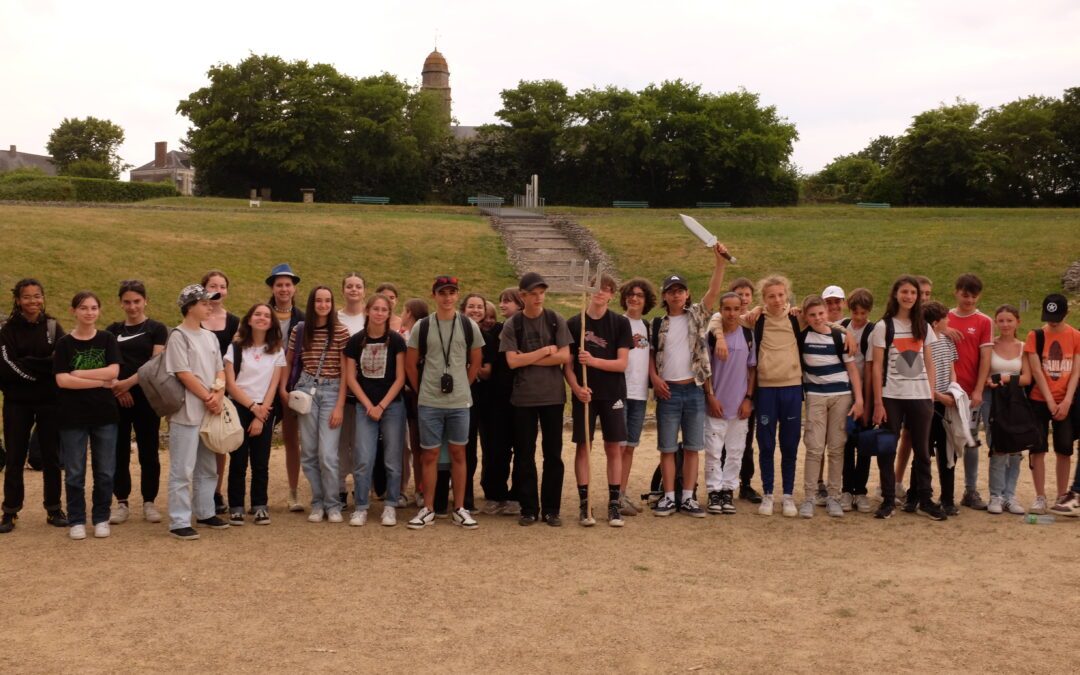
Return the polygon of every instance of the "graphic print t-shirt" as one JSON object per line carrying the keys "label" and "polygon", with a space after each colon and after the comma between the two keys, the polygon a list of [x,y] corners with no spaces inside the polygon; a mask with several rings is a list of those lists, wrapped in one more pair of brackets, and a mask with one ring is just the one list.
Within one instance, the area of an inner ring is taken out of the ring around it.
{"label": "graphic print t-shirt", "polygon": [[948,327],[960,331],[965,338],[954,345],[958,356],[955,366],[956,382],[970,395],[977,384],[981,348],[993,345],[993,331],[991,318],[978,311],[966,316],[959,316],[954,308],[948,312]]}
{"label": "graphic print t-shirt", "polygon": [[648,327],[642,319],[628,319],[630,324],[632,345],[629,355],[628,365],[625,374],[627,393],[627,398],[642,401],[647,400],[648,396],[649,361],[650,341]]}
{"label": "graphic print t-shirt", "polygon": [[135,325],[126,325],[122,322],[116,322],[107,326],[106,331],[116,336],[120,354],[120,372],[119,379],[125,379],[130,377],[152,357],[154,347],[158,345],[165,345],[168,338],[168,330],[165,325],[152,319],[147,319],[142,323]]}
{"label": "graphic print t-shirt", "polygon": [[[1080,354],[1080,331],[1067,325],[1065,332],[1054,333],[1044,329],[1044,343],[1043,352],[1040,356],[1044,376],[1056,403],[1060,403],[1066,395],[1076,356]],[[1036,349],[1036,338],[1035,331],[1030,331],[1025,342],[1024,353],[1034,354]],[[1035,385],[1031,392],[1031,399],[1045,403],[1045,399],[1039,387]]]}
{"label": "graphic print t-shirt", "polygon": [[[58,400],[58,427],[63,428],[75,428],[99,426],[118,422],[118,407],[111,389],[102,387],[89,389],[59,389]],[[120,363],[120,355],[115,336],[107,331],[97,331],[93,338],[86,340],[77,339],[70,334],[64,336],[58,341],[53,355],[54,373],[70,373],[77,370],[92,370]]]}
{"label": "graphic print t-shirt", "polygon": [[[911,321],[894,318],[892,320],[894,327],[894,338],[883,365],[887,370],[887,378],[882,394],[884,398],[903,399],[932,399],[924,356],[924,341],[916,340],[912,335]],[[885,348],[886,320],[876,322],[871,338],[871,345],[875,348]],[[932,329],[928,327],[925,343],[931,344],[937,339]]]}
{"label": "graphic print t-shirt", "polygon": [[[350,338],[344,350],[345,356],[356,361],[357,379],[362,390],[374,406],[380,403],[391,387],[397,375],[396,360],[397,355],[406,351],[406,340],[397,333],[391,332],[380,337],[364,339],[364,333],[359,333]],[[400,399],[402,395],[400,390],[395,400]]]}
{"label": "graphic print t-shirt", "polygon": [[[599,320],[586,315],[585,345],[588,352],[595,357],[607,360],[618,359],[618,349],[631,349],[633,345],[629,320],[608,310]],[[599,401],[611,401],[626,399],[626,382],[624,373],[604,371],[596,368],[590,368],[588,372],[588,384],[593,393],[593,399]],[[577,314],[566,321],[572,339],[569,346],[579,384],[582,384],[582,367],[577,361],[581,335],[581,316]]]}

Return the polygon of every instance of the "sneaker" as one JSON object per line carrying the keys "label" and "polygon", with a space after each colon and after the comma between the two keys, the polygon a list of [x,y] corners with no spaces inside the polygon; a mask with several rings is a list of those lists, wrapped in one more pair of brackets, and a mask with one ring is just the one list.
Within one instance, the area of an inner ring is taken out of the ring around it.
{"label": "sneaker", "polygon": [[844,512],[850,512],[854,510],[854,498],[852,494],[847,492],[841,493],[840,502],[841,507]]}
{"label": "sneaker", "polygon": [[368,513],[367,509],[362,510],[356,510],[352,513],[349,521],[349,525],[355,527],[361,527],[366,525]]}
{"label": "sneaker", "polygon": [[290,490],[287,500],[287,507],[289,512],[304,512],[304,506],[299,502],[297,492],[296,490]]}
{"label": "sneaker", "polygon": [[590,527],[596,524],[596,520],[592,515],[591,508],[584,502],[580,504],[579,511],[579,524],[584,527]]}
{"label": "sneaker", "polygon": [[340,509],[334,509],[327,512],[327,518],[328,522],[333,523],[343,523],[343,517]]}
{"label": "sneaker", "polygon": [[724,513],[720,491],[710,491],[708,494],[708,504],[707,509],[709,513],[720,514]]}
{"label": "sneaker", "polygon": [[228,520],[230,526],[244,526],[244,515],[242,511],[232,511],[229,515],[229,522]]}
{"label": "sneaker", "polygon": [[501,502],[489,500],[485,502],[483,507],[480,512],[487,515],[496,515],[500,513],[501,506]]}
{"label": "sneaker", "polygon": [[798,515],[804,518],[808,519],[813,517],[816,503],[815,499],[809,498],[804,500],[799,508]]}
{"label": "sneaker", "polygon": [[988,506],[987,503],[982,500],[981,496],[977,490],[966,490],[961,500],[961,505],[976,510],[987,510]]}
{"label": "sneaker", "polygon": [[414,517],[408,521],[407,526],[410,529],[418,530],[434,524],[434,512],[426,507],[422,507]]}
{"label": "sneaker", "polygon": [[214,529],[226,529],[229,527],[229,523],[215,515],[208,518],[195,520],[197,525]]}
{"label": "sneaker", "polygon": [[46,523],[55,527],[64,527],[68,526],[67,516],[62,509],[54,509],[54,510],[47,512]]}
{"label": "sneaker", "polygon": [[739,490],[739,498],[755,504],[761,504],[763,499],[762,495],[757,492],[753,487],[748,484],[741,486]]}
{"label": "sneaker", "polygon": [[505,504],[502,511],[502,515],[513,516],[521,516],[521,507],[519,502],[513,500],[509,500],[503,504]]}
{"label": "sneaker", "polygon": [[271,521],[266,508],[258,508],[255,512],[253,521],[255,525],[269,525]]}
{"label": "sneaker", "polygon": [[562,527],[562,522],[559,513],[549,513],[542,516],[544,523],[551,527]]}
{"label": "sneaker", "polygon": [[389,505],[385,505],[381,517],[381,525],[388,527],[396,526],[397,522],[396,515],[396,507]]}
{"label": "sneaker", "polygon": [[786,517],[794,517],[798,516],[798,510],[792,495],[783,495],[782,500],[782,515]]}
{"label": "sneaker", "polygon": [[689,497],[680,504],[680,510],[687,515],[693,517],[702,518],[706,515],[705,510],[701,508],[698,502],[693,497]]}
{"label": "sneaker", "polygon": [[0,534],[10,532],[14,529],[17,518],[17,514],[4,513],[0,519]]}
{"label": "sneaker", "polygon": [[112,524],[120,524],[126,522],[130,516],[130,511],[128,503],[124,502],[118,502],[117,506],[112,511],[109,521]]}
{"label": "sneaker", "polygon": [[757,511],[759,515],[769,516],[773,515],[774,506],[773,503],[773,497],[770,493],[762,496],[762,500]]}
{"label": "sneaker", "polygon": [[877,519],[890,519],[894,511],[894,505],[883,502],[873,515]]}
{"label": "sneaker", "polygon": [[986,509],[990,514],[1003,514],[1003,499],[999,496],[992,495]]}
{"label": "sneaker", "polygon": [[407,508],[409,505],[409,500],[404,494],[400,494],[395,508]]}
{"label": "sneaker", "polygon": [[1013,499],[1008,501],[1004,502],[1004,509],[1008,511],[1008,513],[1016,515],[1021,515],[1025,514],[1025,510],[1023,506]]}
{"label": "sneaker", "polygon": [[170,530],[169,534],[174,537],[183,540],[195,540],[200,538],[199,534],[193,527],[184,527]]}
{"label": "sneaker", "polygon": [[867,495],[863,494],[853,496],[853,504],[856,511],[860,513],[870,513],[872,509],[870,501]]}
{"label": "sneaker", "polygon": [[1028,509],[1028,513],[1039,515],[1046,514],[1047,510],[1047,501],[1045,496],[1037,496],[1031,507]]}
{"label": "sneaker", "polygon": [[324,515],[323,509],[320,508],[312,510],[308,517],[308,521],[312,523],[318,523],[322,522]]}
{"label": "sneaker", "polygon": [[958,507],[956,506],[954,502],[948,501],[942,501],[941,506],[944,511],[949,517],[958,516],[960,512]]}
{"label": "sneaker", "polygon": [[151,523],[159,523],[162,521],[162,517],[153,502],[144,502],[143,507],[144,520]]}
{"label": "sneaker", "polygon": [[215,492],[214,496],[215,512],[216,515],[222,515],[228,513],[228,508],[224,501],[223,496],[219,493]]}
{"label": "sneaker", "polygon": [[721,490],[721,506],[725,515],[734,515],[736,512],[736,507],[734,503],[732,490]]}
{"label": "sneaker", "polygon": [[918,503],[914,500],[909,500],[905,499],[901,507],[902,511],[906,513],[915,513],[918,507]]}
{"label": "sneaker", "polygon": [[1069,491],[1058,499],[1056,503],[1049,510],[1051,514],[1059,516],[1072,517],[1080,516],[1080,496],[1073,492]]}
{"label": "sneaker", "polygon": [[897,482],[895,485],[895,502],[896,506],[901,507],[906,504],[906,491],[903,486],[902,482]]}
{"label": "sneaker", "polygon": [[932,520],[937,521],[942,521],[947,520],[948,517],[940,505],[933,502],[927,502],[918,505],[918,511]]}
{"label": "sneaker", "polygon": [[109,521],[104,521],[94,525],[94,538],[107,538],[111,535],[111,530]]}
{"label": "sneaker", "polygon": [[826,501],[826,512],[829,517],[843,517],[844,513],[844,510],[841,503],[837,498],[829,497]]}
{"label": "sneaker", "polygon": [[525,527],[533,525],[537,523],[537,517],[534,515],[522,515],[519,517],[518,524],[521,526]]}
{"label": "sneaker", "polygon": [[84,540],[86,537],[86,530],[85,525],[81,524],[70,526],[69,531],[69,535],[70,539],[75,540]]}
{"label": "sneaker", "polygon": [[664,495],[653,508],[654,516],[664,517],[672,515],[676,510],[676,504],[673,499],[672,499]]}
{"label": "sneaker", "polygon": [[815,506],[825,506],[828,498],[828,492],[824,483],[819,481],[817,491],[815,495]]}
{"label": "sneaker", "polygon": [[640,507],[634,503],[627,494],[622,494],[619,499],[619,506],[620,514],[626,516],[637,516],[641,511]]}
{"label": "sneaker", "polygon": [[620,505],[618,501],[614,502],[609,502],[608,507],[608,518],[609,526],[614,527],[623,527],[625,524],[620,511]]}

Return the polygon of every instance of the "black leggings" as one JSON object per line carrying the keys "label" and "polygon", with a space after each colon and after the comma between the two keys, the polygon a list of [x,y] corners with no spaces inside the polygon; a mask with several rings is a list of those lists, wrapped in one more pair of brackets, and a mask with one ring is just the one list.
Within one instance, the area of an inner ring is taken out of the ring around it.
{"label": "black leggings", "polygon": [[140,483],[142,502],[153,502],[158,495],[160,480],[159,435],[161,421],[150,405],[140,387],[136,386],[129,391],[135,404],[131,408],[119,407],[119,417],[116,450],[116,462],[113,491],[118,501],[127,501],[132,490],[130,467],[131,443],[131,435],[134,430],[138,453],[138,458],[141,471]]}
{"label": "black leggings", "polygon": [[907,428],[912,445],[913,461],[911,479],[911,489],[920,504],[929,504],[932,500],[932,484],[929,446],[931,422],[933,417],[933,404],[931,399],[901,399],[883,398],[889,429],[899,437],[902,428]]}

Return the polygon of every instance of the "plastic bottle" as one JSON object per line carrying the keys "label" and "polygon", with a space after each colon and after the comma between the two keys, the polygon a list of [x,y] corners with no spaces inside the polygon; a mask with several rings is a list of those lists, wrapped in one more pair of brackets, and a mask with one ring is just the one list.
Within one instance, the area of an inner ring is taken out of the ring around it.
{"label": "plastic bottle", "polygon": [[1052,515],[1048,515],[1026,514],[1021,521],[1027,524],[1051,524],[1055,522],[1055,517]]}

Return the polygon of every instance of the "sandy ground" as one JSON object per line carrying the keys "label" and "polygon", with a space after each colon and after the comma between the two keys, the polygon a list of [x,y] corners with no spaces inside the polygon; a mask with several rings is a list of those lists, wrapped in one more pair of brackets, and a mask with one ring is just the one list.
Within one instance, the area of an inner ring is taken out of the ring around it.
{"label": "sandy ground", "polygon": [[[944,524],[901,512],[886,522],[859,513],[831,520],[820,510],[813,520],[759,517],[745,501],[736,516],[628,518],[625,529],[576,525],[571,446],[566,438],[565,527],[520,528],[512,517],[481,516],[478,531],[462,531],[443,519],[424,531],[311,523],[284,510],[285,476],[282,451],[275,448],[271,469],[272,526],[202,532],[201,541],[181,542],[135,515],[105,540],[69,541],[66,531],[46,526],[40,504],[40,474],[28,473],[27,505],[14,533],[0,537],[0,611],[7,639],[0,653],[0,672],[115,671],[339,671],[534,672],[844,670],[1074,672],[1080,668],[1080,637],[1074,616],[1080,593],[1080,521],[1043,526],[1022,524],[1019,517],[964,511]],[[630,488],[643,489],[656,462],[655,435],[646,433]],[[1024,504],[1033,497],[1026,469],[1020,484]],[[602,476],[603,456],[598,446],[592,463],[594,475]]]}

